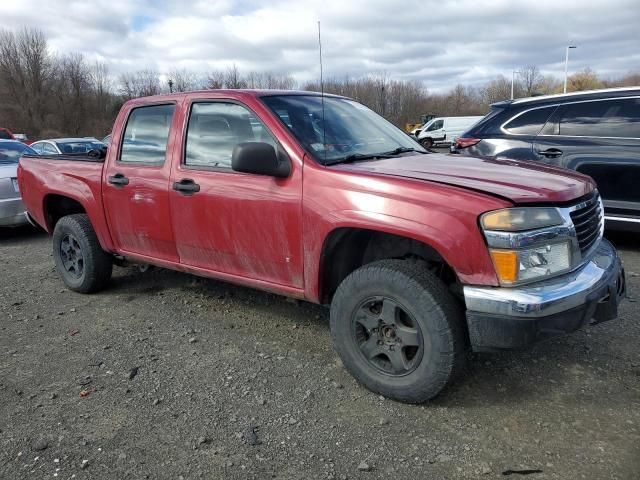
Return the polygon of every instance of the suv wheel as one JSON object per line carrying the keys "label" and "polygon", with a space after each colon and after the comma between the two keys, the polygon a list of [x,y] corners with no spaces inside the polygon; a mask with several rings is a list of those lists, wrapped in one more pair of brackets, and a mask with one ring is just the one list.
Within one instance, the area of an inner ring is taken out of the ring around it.
{"label": "suv wheel", "polygon": [[57,222],[53,235],[53,255],[57,271],[66,286],[72,290],[83,293],[90,293],[103,289],[110,280],[112,272],[112,257],[102,249],[92,226],[86,214],[75,214],[64,217]]}
{"label": "suv wheel", "polygon": [[366,265],[349,275],[339,286],[331,305],[331,331],[335,348],[347,369],[356,379],[370,390],[396,400],[411,403],[423,402],[432,398],[442,391],[463,367],[465,358],[465,343],[462,310],[443,283],[428,270],[423,263],[403,260],[385,260]]}

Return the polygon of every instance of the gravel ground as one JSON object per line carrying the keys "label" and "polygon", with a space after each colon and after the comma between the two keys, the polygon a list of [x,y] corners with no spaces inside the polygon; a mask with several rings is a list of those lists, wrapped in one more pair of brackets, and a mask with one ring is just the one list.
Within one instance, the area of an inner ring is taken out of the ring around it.
{"label": "gravel ground", "polygon": [[531,479],[639,479],[640,465],[640,397],[639,308],[640,268],[639,235],[612,235],[625,262],[631,300],[622,304],[619,319],[541,344],[529,351],[472,356],[465,376],[433,402],[420,406],[403,405],[382,398],[357,385],[341,366],[331,347],[325,308],[158,268],[145,273],[117,267],[108,290],[89,296],[66,291],[54,271],[48,236],[29,229],[0,232],[0,479],[42,478],[115,479],[269,478],[294,479],[452,478],[520,478],[527,470]]}

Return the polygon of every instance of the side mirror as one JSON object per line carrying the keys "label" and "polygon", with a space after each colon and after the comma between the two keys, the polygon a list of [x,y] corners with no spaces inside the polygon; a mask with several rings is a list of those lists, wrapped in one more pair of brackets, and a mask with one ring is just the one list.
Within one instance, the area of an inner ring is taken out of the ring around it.
{"label": "side mirror", "polygon": [[280,178],[285,178],[289,176],[291,171],[291,166],[290,161],[284,152],[279,154],[273,146],[264,142],[246,142],[236,145],[233,151],[231,162],[233,170],[239,172],[270,176]]}

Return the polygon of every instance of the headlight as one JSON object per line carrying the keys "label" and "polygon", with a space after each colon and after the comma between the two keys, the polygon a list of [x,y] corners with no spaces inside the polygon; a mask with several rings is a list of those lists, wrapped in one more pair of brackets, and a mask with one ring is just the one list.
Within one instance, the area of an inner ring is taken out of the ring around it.
{"label": "headlight", "polygon": [[545,244],[532,248],[517,250],[489,249],[495,268],[496,272],[501,284],[510,285],[549,277],[571,269],[571,250],[569,240],[560,243],[550,244]]}
{"label": "headlight", "polygon": [[489,212],[481,216],[480,222],[489,247],[489,252],[501,285],[510,286],[539,280],[569,271],[573,265],[573,244],[575,233],[572,229],[571,222],[565,219],[559,209],[551,207],[516,207]]}
{"label": "headlight", "polygon": [[541,208],[533,207],[524,207],[522,208],[511,208],[488,212],[481,217],[481,224],[485,230],[515,232],[559,225],[563,224],[563,219],[559,212],[556,208],[545,207]]}

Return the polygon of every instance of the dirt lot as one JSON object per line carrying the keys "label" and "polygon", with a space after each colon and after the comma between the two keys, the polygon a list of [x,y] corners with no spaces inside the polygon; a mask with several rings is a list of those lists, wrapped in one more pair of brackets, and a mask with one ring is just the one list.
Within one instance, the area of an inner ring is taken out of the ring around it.
{"label": "dirt lot", "polygon": [[[331,349],[326,310],[310,304],[289,302],[281,297],[164,270],[145,272],[117,268],[109,290],[88,297],[65,290],[54,271],[48,236],[31,230],[0,233],[0,479],[43,478],[82,479],[303,478],[482,478],[625,479],[640,478],[640,303],[628,301],[621,306],[620,319],[542,344],[527,352],[472,356],[466,376],[435,401],[418,407],[388,401],[359,387],[343,369]],[[628,274],[630,300],[640,295],[640,236],[613,236],[619,246]],[[512,470],[537,470],[525,478]]]}

